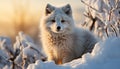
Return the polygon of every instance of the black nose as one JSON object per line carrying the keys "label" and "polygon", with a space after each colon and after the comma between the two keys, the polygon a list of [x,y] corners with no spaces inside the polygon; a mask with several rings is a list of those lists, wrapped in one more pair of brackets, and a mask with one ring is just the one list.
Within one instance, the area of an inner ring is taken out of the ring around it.
{"label": "black nose", "polygon": [[59,25],[57,28],[58,32],[61,28]]}

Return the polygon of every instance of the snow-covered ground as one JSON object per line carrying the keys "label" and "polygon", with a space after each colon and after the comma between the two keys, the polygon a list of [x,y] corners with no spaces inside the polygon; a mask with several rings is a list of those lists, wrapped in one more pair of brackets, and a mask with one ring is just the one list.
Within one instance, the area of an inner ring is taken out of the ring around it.
{"label": "snow-covered ground", "polygon": [[27,69],[120,69],[120,38],[118,37],[111,37],[103,41],[98,42],[95,46],[92,53],[90,53],[92,54],[88,53],[82,56],[82,58],[74,60],[68,63],[61,65],[56,65],[53,61],[49,62],[48,61],[44,62],[40,61],[42,60],[37,60],[34,64],[30,64]]}
{"label": "snow-covered ground", "polygon": [[89,53],[83,55],[82,58],[76,59],[68,63],[66,63],[61,65],[57,65],[53,62],[55,61],[47,61],[43,62],[42,59],[44,58],[44,54],[41,51],[37,45],[35,45],[33,40],[28,36],[21,32],[20,32],[18,36],[16,38],[16,43],[12,46],[11,40],[9,38],[5,37],[0,37],[0,69],[27,69],[25,68],[30,69],[120,69],[120,37],[110,37],[107,39],[103,41],[98,42],[95,46],[91,54]]}

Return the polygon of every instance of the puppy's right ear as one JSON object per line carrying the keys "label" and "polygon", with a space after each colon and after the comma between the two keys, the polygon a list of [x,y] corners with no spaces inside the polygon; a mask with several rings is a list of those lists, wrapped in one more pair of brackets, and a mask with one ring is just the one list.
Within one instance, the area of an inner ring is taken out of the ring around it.
{"label": "puppy's right ear", "polygon": [[45,11],[46,11],[45,14],[47,15],[51,13],[53,10],[54,12],[55,7],[49,4],[47,4]]}
{"label": "puppy's right ear", "polygon": [[70,4],[68,4],[62,8],[66,15],[67,14],[68,16],[72,16],[72,10]]}

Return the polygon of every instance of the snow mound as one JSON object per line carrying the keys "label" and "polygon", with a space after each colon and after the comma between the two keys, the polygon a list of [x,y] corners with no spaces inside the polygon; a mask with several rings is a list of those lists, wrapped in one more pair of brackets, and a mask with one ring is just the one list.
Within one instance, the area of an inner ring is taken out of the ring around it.
{"label": "snow mound", "polygon": [[70,69],[70,67],[68,66],[61,66],[63,65],[60,66],[59,64],[59,66],[54,63],[53,61],[49,62],[48,61],[44,62],[40,61],[42,60],[37,60],[35,64],[30,64],[27,69]]}
{"label": "snow mound", "polygon": [[74,60],[68,63],[61,65],[57,65],[53,62],[43,62],[39,60],[35,62],[37,63],[31,64],[29,65],[27,69],[120,69],[120,38],[116,37],[110,37],[112,38],[108,38],[107,40],[99,42],[96,44],[91,54],[89,53],[86,54],[82,56],[82,58]]}

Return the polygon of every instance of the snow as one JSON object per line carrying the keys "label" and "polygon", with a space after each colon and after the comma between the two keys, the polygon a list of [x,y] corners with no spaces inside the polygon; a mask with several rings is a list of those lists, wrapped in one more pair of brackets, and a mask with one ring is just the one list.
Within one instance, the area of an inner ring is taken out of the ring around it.
{"label": "snow", "polygon": [[43,62],[39,60],[38,61],[37,60],[35,64],[30,64],[27,69],[70,69],[70,67],[68,66],[64,66],[56,65],[53,61],[49,62],[48,61],[44,62]]}
{"label": "snow", "polygon": [[45,57],[41,51],[40,47],[37,46],[34,42],[29,36],[24,34],[23,32],[19,32],[18,36],[16,36],[16,41],[13,45],[12,43],[10,39],[11,38],[0,36],[0,69],[25,69],[27,68],[29,64],[33,63],[37,60],[41,60],[46,58]]}
{"label": "snow", "polygon": [[120,38],[118,37],[111,37],[103,41],[98,42],[95,46],[91,54],[89,53],[86,54],[81,57],[83,58],[76,59],[68,63],[66,63],[62,65],[56,65],[53,61],[49,62],[48,61],[44,62],[40,61],[42,60],[37,60],[34,64],[30,64],[27,69],[120,69]]}
{"label": "snow", "polygon": [[11,62],[7,61],[14,56],[11,55],[13,55],[13,51],[12,47],[11,43],[12,45],[10,38],[0,36],[0,68],[4,67],[6,65],[10,66]]}
{"label": "snow", "polygon": [[37,60],[43,60],[41,59],[45,56],[41,53],[40,49],[41,50],[39,46],[38,48],[37,44],[36,46],[33,40],[27,35],[26,35],[22,32],[20,32],[18,36],[16,38],[16,43],[14,45],[15,52],[16,54],[15,53],[16,59],[15,57],[14,63],[18,66],[20,67],[18,68],[22,68],[26,69],[29,64],[33,63]]}
{"label": "snow", "polygon": [[[89,29],[87,30],[93,31],[96,35],[102,39],[106,39],[106,34],[107,36],[107,37],[112,36],[120,36],[120,26],[119,28],[120,24],[120,20],[119,22],[120,18],[120,13],[119,15],[120,8],[119,10],[120,4],[119,6],[120,0],[86,0],[88,1],[84,0],[85,1],[81,0],[81,2],[82,2],[86,5],[86,9],[85,13],[87,14],[85,14],[86,18],[85,21],[83,25],[85,25],[82,27]],[[99,30],[100,27],[102,30]]]}

